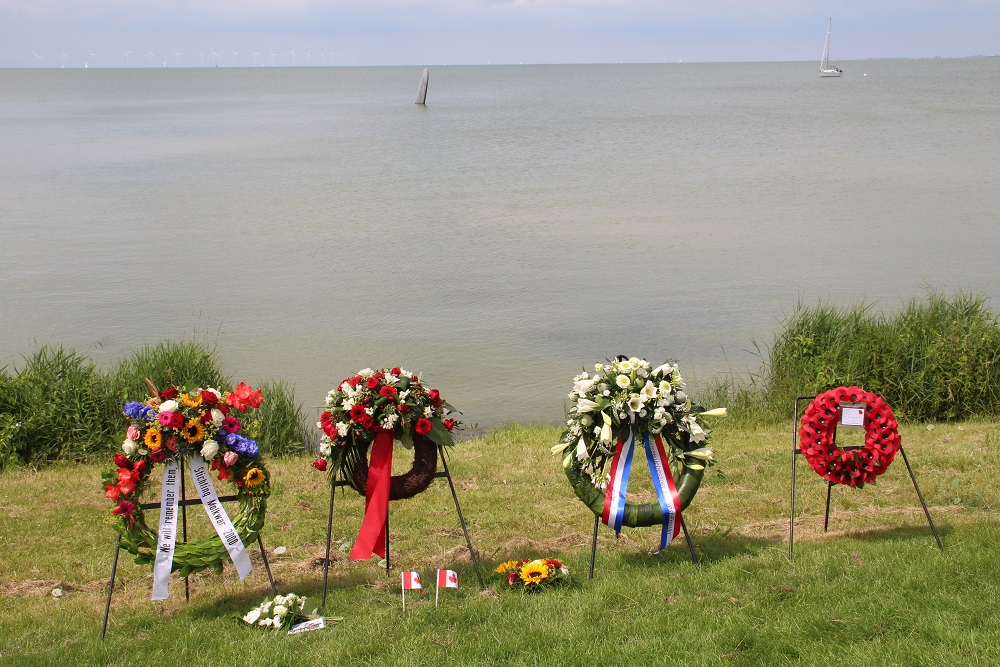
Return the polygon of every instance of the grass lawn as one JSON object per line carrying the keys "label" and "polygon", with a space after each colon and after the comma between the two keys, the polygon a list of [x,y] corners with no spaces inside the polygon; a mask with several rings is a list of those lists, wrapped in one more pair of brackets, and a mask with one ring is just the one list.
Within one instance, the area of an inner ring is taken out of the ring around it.
{"label": "grass lawn", "polygon": [[[253,547],[254,573],[241,585],[233,569],[190,577],[190,601],[185,601],[183,581],[174,577],[168,601],[151,602],[151,568],[135,566],[127,553],[121,558],[106,640],[99,639],[116,534],[103,522],[111,506],[99,487],[104,464],[55,465],[37,470],[7,469],[0,478],[0,665],[414,665],[437,664],[537,665],[702,664],[999,665],[1000,505],[1000,423],[903,427],[902,440],[945,546],[938,551],[900,456],[877,484],[861,489],[834,487],[829,532],[822,531],[826,485],[800,457],[797,469],[795,560],[788,561],[790,425],[754,429],[723,423],[713,438],[717,461],[685,516],[701,562],[693,566],[682,539],[654,557],[658,529],[627,529],[618,540],[606,526],[600,528],[595,579],[587,580],[593,515],[575,497],[550,447],[559,440],[556,428],[511,426],[456,445],[449,462],[487,587],[480,592],[446,483],[438,479],[425,494],[390,505],[392,576],[387,578],[376,562],[350,563],[338,546],[354,538],[363,510],[363,498],[351,490],[337,494],[327,615],[344,619],[325,630],[294,636],[248,627],[237,619],[271,593],[258,552]],[[302,458],[270,461],[274,487],[263,536],[279,592],[296,592],[319,602],[329,497],[328,481]],[[506,559],[544,556],[561,558],[573,573],[566,585],[533,595],[507,588],[492,568]],[[463,587],[442,592],[440,607],[434,608],[433,573],[438,566],[458,570]],[[425,587],[424,595],[408,594],[405,613],[401,608],[399,570],[420,571]],[[650,500],[642,461],[634,474],[635,499]],[[195,536],[211,531],[200,507],[187,514]],[[407,469],[406,451],[396,453],[397,472]]]}

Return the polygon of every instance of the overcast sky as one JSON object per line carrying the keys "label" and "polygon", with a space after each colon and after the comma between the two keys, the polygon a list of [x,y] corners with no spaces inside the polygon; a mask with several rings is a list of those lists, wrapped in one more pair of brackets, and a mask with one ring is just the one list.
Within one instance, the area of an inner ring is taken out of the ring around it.
{"label": "overcast sky", "polygon": [[989,55],[1000,53],[1000,0],[682,0],[0,0],[0,67],[163,66],[238,65],[398,65],[819,60],[828,16],[833,16],[832,61],[872,58]]}

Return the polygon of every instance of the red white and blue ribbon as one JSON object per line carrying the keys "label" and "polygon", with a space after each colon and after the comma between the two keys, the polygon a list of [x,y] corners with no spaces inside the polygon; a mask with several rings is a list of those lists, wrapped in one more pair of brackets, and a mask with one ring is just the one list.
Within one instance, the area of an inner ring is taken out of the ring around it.
{"label": "red white and blue ribbon", "polygon": [[[670,543],[681,531],[681,506],[678,492],[670,470],[669,463],[661,438],[658,434],[652,443],[649,434],[643,434],[643,442],[654,487],[663,517],[663,525],[659,549],[653,553],[658,553]],[[606,491],[602,522],[618,532],[622,529],[627,491],[635,447],[635,435],[630,429],[625,440],[619,438],[612,461],[610,473],[610,480]]]}
{"label": "red white and blue ribbon", "polygon": [[679,495],[669,466],[669,462],[660,435],[655,436],[655,442],[651,444],[649,434],[643,434],[647,460],[651,473],[653,483],[664,520],[662,525],[661,540],[657,553],[666,547],[679,533],[681,529],[681,505]]}
{"label": "red white and blue ribbon", "polygon": [[610,480],[607,488],[602,518],[602,522],[612,528],[617,532],[621,532],[626,501],[626,492],[631,471],[634,449],[634,435],[630,429],[624,442],[620,437],[611,463]]}

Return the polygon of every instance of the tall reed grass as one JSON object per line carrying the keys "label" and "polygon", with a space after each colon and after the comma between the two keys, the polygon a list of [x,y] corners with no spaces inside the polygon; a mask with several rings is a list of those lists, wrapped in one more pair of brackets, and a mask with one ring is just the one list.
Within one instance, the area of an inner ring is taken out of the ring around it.
{"label": "tall reed grass", "polygon": [[[127,423],[121,407],[128,400],[141,400],[149,395],[147,378],[159,388],[174,385],[213,387],[223,390],[231,388],[232,380],[221,368],[216,348],[197,341],[166,341],[136,351],[105,372],[98,370],[92,362],[80,354],[57,345],[44,345],[26,359],[22,369],[0,369],[0,468],[11,465],[35,465],[58,460],[77,460],[118,451]],[[302,451],[309,435],[303,407],[295,401],[293,389],[283,382],[265,382],[262,387],[266,397],[259,414],[251,416],[252,432],[266,455],[287,455]]]}
{"label": "tall reed grass", "polygon": [[813,395],[838,386],[857,385],[882,396],[900,418],[917,421],[944,421],[1000,414],[1000,325],[983,297],[959,292],[951,297],[934,293],[924,300],[911,300],[899,313],[877,313],[872,304],[839,307],[822,304],[808,307],[801,304],[782,325],[770,345],[761,353],[762,369],[745,383],[729,377],[717,381],[707,389],[708,402],[730,404],[735,416],[761,421],[788,417],[795,397]]}

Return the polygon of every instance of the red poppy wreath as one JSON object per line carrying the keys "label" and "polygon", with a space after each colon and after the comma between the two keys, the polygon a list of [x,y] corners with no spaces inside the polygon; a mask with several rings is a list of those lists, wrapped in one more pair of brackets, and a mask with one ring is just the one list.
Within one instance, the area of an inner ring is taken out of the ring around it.
{"label": "red poppy wreath", "polygon": [[[872,482],[889,467],[901,445],[897,422],[890,408],[881,397],[856,386],[833,389],[816,396],[807,408],[802,418],[799,434],[801,452],[816,472],[823,478],[832,483],[859,487]],[[842,403],[864,403],[863,425],[866,433],[864,447],[855,449],[841,449],[835,443],[835,432],[840,419]]]}

